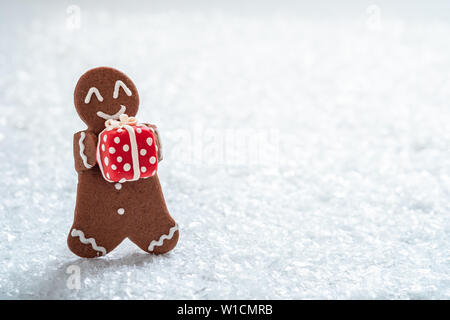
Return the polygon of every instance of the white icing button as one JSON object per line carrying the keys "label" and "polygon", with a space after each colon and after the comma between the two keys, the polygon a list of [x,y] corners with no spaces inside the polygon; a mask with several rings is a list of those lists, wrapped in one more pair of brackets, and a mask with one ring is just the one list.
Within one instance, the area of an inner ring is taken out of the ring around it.
{"label": "white icing button", "polygon": [[116,144],[120,143],[120,138],[119,137],[115,137],[114,140],[114,141]]}
{"label": "white icing button", "polygon": [[103,140],[105,143],[107,140],[107,136],[105,134]]}
{"label": "white icing button", "polygon": [[101,147],[102,151],[105,151],[105,145],[103,143]]}
{"label": "white icing button", "polygon": [[152,165],[153,164],[156,162],[156,159],[153,155],[152,157],[150,157],[149,161]]}
{"label": "white icing button", "polygon": [[149,137],[149,139],[148,137],[146,141],[149,146],[151,146],[153,141],[152,138]]}
{"label": "white icing button", "polygon": [[115,186],[116,189],[119,190],[122,188],[122,184],[120,183],[116,183]]}
{"label": "white icing button", "polygon": [[142,131],[142,129],[141,128],[137,128],[136,131],[137,133],[141,133]]}
{"label": "white icing button", "polygon": [[122,208],[119,208],[117,211],[117,212],[119,215],[123,215],[125,212],[126,211]]}
{"label": "white icing button", "polygon": [[147,151],[146,149],[141,149],[140,152],[141,155],[144,156],[146,155]]}
{"label": "white icing button", "polygon": [[123,167],[124,171],[129,171],[131,169],[131,165],[129,163],[125,163]]}
{"label": "white icing button", "polygon": [[116,170],[117,169],[116,165],[112,164],[111,166],[112,170]]}
{"label": "white icing button", "polygon": [[123,146],[123,149],[126,153],[129,149],[129,146],[130,145],[126,144]]}
{"label": "white icing button", "polygon": [[121,160],[123,160],[121,156],[117,157],[117,160],[119,163],[123,161]]}
{"label": "white icing button", "polygon": [[123,183],[127,181],[125,180],[127,179],[123,178],[119,180],[119,183]]}
{"label": "white icing button", "polygon": [[145,173],[147,169],[146,167],[142,166],[141,168],[141,172]]}
{"label": "white icing button", "polygon": [[105,165],[108,166],[109,161],[108,157],[105,157],[104,160]]}

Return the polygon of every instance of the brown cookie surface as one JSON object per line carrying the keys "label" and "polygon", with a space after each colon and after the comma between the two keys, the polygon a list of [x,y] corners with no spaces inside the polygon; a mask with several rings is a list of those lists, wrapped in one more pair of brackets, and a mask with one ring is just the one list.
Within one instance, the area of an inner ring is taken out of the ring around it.
{"label": "brown cookie surface", "polygon": [[[104,179],[96,162],[96,148],[99,134],[105,127],[105,118],[116,119],[124,112],[130,116],[136,116],[139,104],[139,96],[136,88],[130,79],[121,72],[112,68],[101,67],[90,70],[83,75],[78,82],[75,91],[75,106],[80,117],[88,126],[88,130],[75,133],[73,142],[75,168],[78,173],[78,182],[74,221],[67,239],[70,250],[78,256],[89,258],[105,255],[112,250],[127,237],[143,250],[150,253],[159,254],[167,252],[174,248],[178,240],[179,235],[178,226],[170,215],[168,211],[157,175],[144,179],[133,181],[110,183]],[[156,144],[160,146],[157,135]]]}
{"label": "brown cookie surface", "polygon": [[115,69],[108,67],[99,67],[90,70],[81,76],[76,86],[74,94],[74,103],[77,111],[80,117],[87,125],[89,129],[97,134],[105,128],[104,124],[107,119],[124,113],[130,116],[136,116],[139,106],[139,97],[138,92],[133,82],[123,73]]}

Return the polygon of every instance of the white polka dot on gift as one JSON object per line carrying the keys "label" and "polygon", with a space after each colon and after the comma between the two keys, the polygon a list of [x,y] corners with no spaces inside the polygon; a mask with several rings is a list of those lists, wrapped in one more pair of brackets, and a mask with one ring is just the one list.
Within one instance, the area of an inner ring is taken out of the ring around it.
{"label": "white polka dot on gift", "polygon": [[150,157],[149,161],[151,164],[155,164],[156,160],[157,159],[153,156],[151,157]]}
{"label": "white polka dot on gift", "polygon": [[119,137],[115,137],[114,140],[114,141],[116,144],[120,143],[120,138]]}
{"label": "white polka dot on gift", "polygon": [[117,157],[117,162],[121,163],[123,160],[124,159],[120,156]]}
{"label": "white polka dot on gift", "polygon": [[141,155],[144,156],[147,154],[147,150],[145,149],[141,149],[140,152]]}
{"label": "white polka dot on gift", "polygon": [[109,161],[108,157],[105,157],[104,160],[105,165],[108,166],[109,162]]}
{"label": "white polka dot on gift", "polygon": [[114,147],[110,147],[109,149],[109,153],[114,154],[116,151]]}
{"label": "white polka dot on gift", "polygon": [[147,170],[147,168],[143,166],[141,168],[141,172],[145,173]]}
{"label": "white polka dot on gift", "polygon": [[129,145],[127,144],[126,143],[123,147],[123,151],[127,152],[129,149]]}
{"label": "white polka dot on gift", "polygon": [[146,141],[149,146],[151,146],[153,142],[153,139],[149,137],[149,139],[148,137]]}
{"label": "white polka dot on gift", "polygon": [[124,171],[129,171],[131,169],[131,165],[129,163],[125,163],[123,167]]}

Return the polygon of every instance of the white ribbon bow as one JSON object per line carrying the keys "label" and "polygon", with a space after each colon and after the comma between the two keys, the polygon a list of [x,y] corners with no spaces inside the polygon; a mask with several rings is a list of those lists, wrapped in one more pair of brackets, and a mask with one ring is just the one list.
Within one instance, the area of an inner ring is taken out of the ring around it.
{"label": "white ribbon bow", "polygon": [[119,118],[119,121],[111,119],[109,119],[106,121],[105,122],[105,127],[109,129],[113,129],[120,128],[126,125],[136,125],[137,123],[137,119],[134,117],[130,117],[126,114],[122,114]]}

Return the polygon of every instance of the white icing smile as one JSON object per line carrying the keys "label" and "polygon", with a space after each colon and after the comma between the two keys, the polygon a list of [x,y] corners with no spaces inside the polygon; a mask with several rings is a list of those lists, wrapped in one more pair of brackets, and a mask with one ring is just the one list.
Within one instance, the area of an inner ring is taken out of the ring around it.
{"label": "white icing smile", "polygon": [[115,120],[119,119],[120,115],[124,114],[125,110],[126,112],[126,107],[123,105],[122,104],[120,110],[116,113],[112,115],[107,114],[101,111],[98,111],[96,115],[106,120],[112,119]]}

